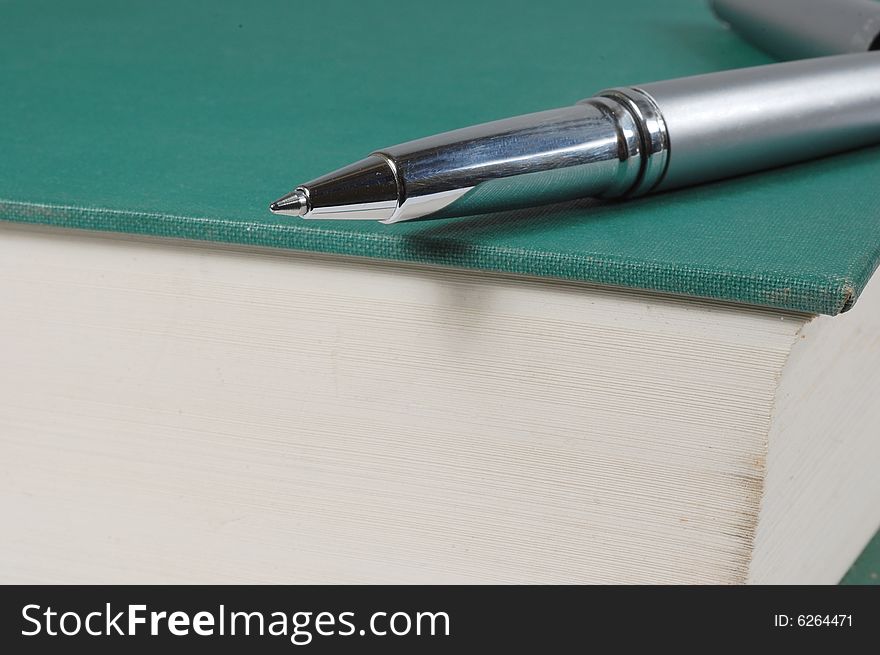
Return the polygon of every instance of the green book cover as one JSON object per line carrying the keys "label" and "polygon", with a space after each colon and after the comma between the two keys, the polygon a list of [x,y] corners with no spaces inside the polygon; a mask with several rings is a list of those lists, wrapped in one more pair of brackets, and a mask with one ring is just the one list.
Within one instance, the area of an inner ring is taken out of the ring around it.
{"label": "green book cover", "polygon": [[267,203],[299,183],[360,158],[376,148],[483,121],[571,104],[604,88],[766,63],[770,60],[717,22],[705,2],[690,1],[606,3],[562,0],[424,3],[393,0],[315,3],[256,0],[224,2],[147,2],[4,0],[0,45],[0,219],[78,228],[255,245],[577,280],[826,314],[848,310],[868,280],[880,256],[880,159],[872,148],[785,168],[626,202],[580,202],[508,213],[386,226],[371,222],[308,221],[270,215]]}

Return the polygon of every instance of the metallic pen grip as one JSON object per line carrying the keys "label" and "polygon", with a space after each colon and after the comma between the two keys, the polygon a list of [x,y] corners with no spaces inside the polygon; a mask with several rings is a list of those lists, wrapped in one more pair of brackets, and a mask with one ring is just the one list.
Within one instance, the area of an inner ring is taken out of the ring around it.
{"label": "metallic pen grip", "polygon": [[419,217],[482,213],[593,196],[617,197],[656,183],[665,167],[665,138],[651,138],[661,124],[655,121],[651,130],[644,116],[657,117],[656,108],[645,95],[632,92],[631,97],[616,91],[586,100],[574,106],[515,117],[457,130],[383,149],[373,153],[387,159],[396,170],[402,193],[399,209],[384,222],[396,222]]}

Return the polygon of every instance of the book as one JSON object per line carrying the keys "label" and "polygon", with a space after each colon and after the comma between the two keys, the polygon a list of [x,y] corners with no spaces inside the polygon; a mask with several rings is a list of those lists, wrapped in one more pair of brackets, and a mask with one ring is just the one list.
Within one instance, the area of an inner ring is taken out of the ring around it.
{"label": "book", "polygon": [[[836,582],[878,526],[875,446],[876,312],[869,281],[880,257],[880,198],[864,190],[880,173],[874,149],[627,202],[584,201],[496,215],[399,224],[309,222],[272,216],[265,205],[289,187],[391,143],[487,120],[574,103],[604,88],[770,62],[692,2],[597,4],[491,2],[437,6],[396,2],[298,6],[272,1],[200,4],[91,2],[42,10],[38,2],[4,4],[6,33],[0,44],[0,120],[16,128],[0,132],[0,259],[4,375],[0,385],[2,517],[21,527],[5,546],[0,578],[7,581],[175,581]],[[270,35],[294,20],[335,30],[302,30],[295,45]],[[362,37],[376,30],[394,35],[395,58]],[[569,20],[543,21],[549,11]]]}

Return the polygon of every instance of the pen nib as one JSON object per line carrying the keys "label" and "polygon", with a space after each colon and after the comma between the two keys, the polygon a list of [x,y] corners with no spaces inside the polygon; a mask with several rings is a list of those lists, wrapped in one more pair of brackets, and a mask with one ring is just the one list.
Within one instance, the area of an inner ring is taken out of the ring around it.
{"label": "pen nib", "polygon": [[291,216],[304,216],[309,210],[308,198],[302,190],[297,189],[270,204],[270,209],[273,213]]}

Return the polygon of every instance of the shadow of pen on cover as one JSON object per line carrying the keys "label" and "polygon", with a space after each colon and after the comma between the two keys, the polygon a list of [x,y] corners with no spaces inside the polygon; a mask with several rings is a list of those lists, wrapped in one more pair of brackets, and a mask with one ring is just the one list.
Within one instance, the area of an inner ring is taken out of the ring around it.
{"label": "shadow of pen on cover", "polygon": [[619,201],[586,198],[557,204],[445,219],[413,221],[408,224],[413,231],[403,236],[407,248],[421,257],[438,261],[445,261],[468,255],[478,244],[485,246],[484,236],[493,240],[506,236],[542,233],[552,225],[572,222],[593,221],[609,217],[608,210],[620,205]]}
{"label": "shadow of pen on cover", "polygon": [[[478,250],[495,245],[503,247],[506,237],[518,240],[533,235],[540,235],[559,230],[565,231],[561,238],[571,238],[568,228],[577,225],[594,225],[602,222],[634,220],[641,216],[643,220],[660,221],[664,216],[662,209],[668,205],[692,204],[696,198],[713,192],[707,189],[718,185],[713,184],[665,193],[651,194],[637,198],[621,199],[588,198],[541,206],[444,219],[425,219],[404,223],[409,231],[401,236],[407,249],[421,260],[444,264],[459,264]],[[589,239],[589,229],[580,236]]]}

